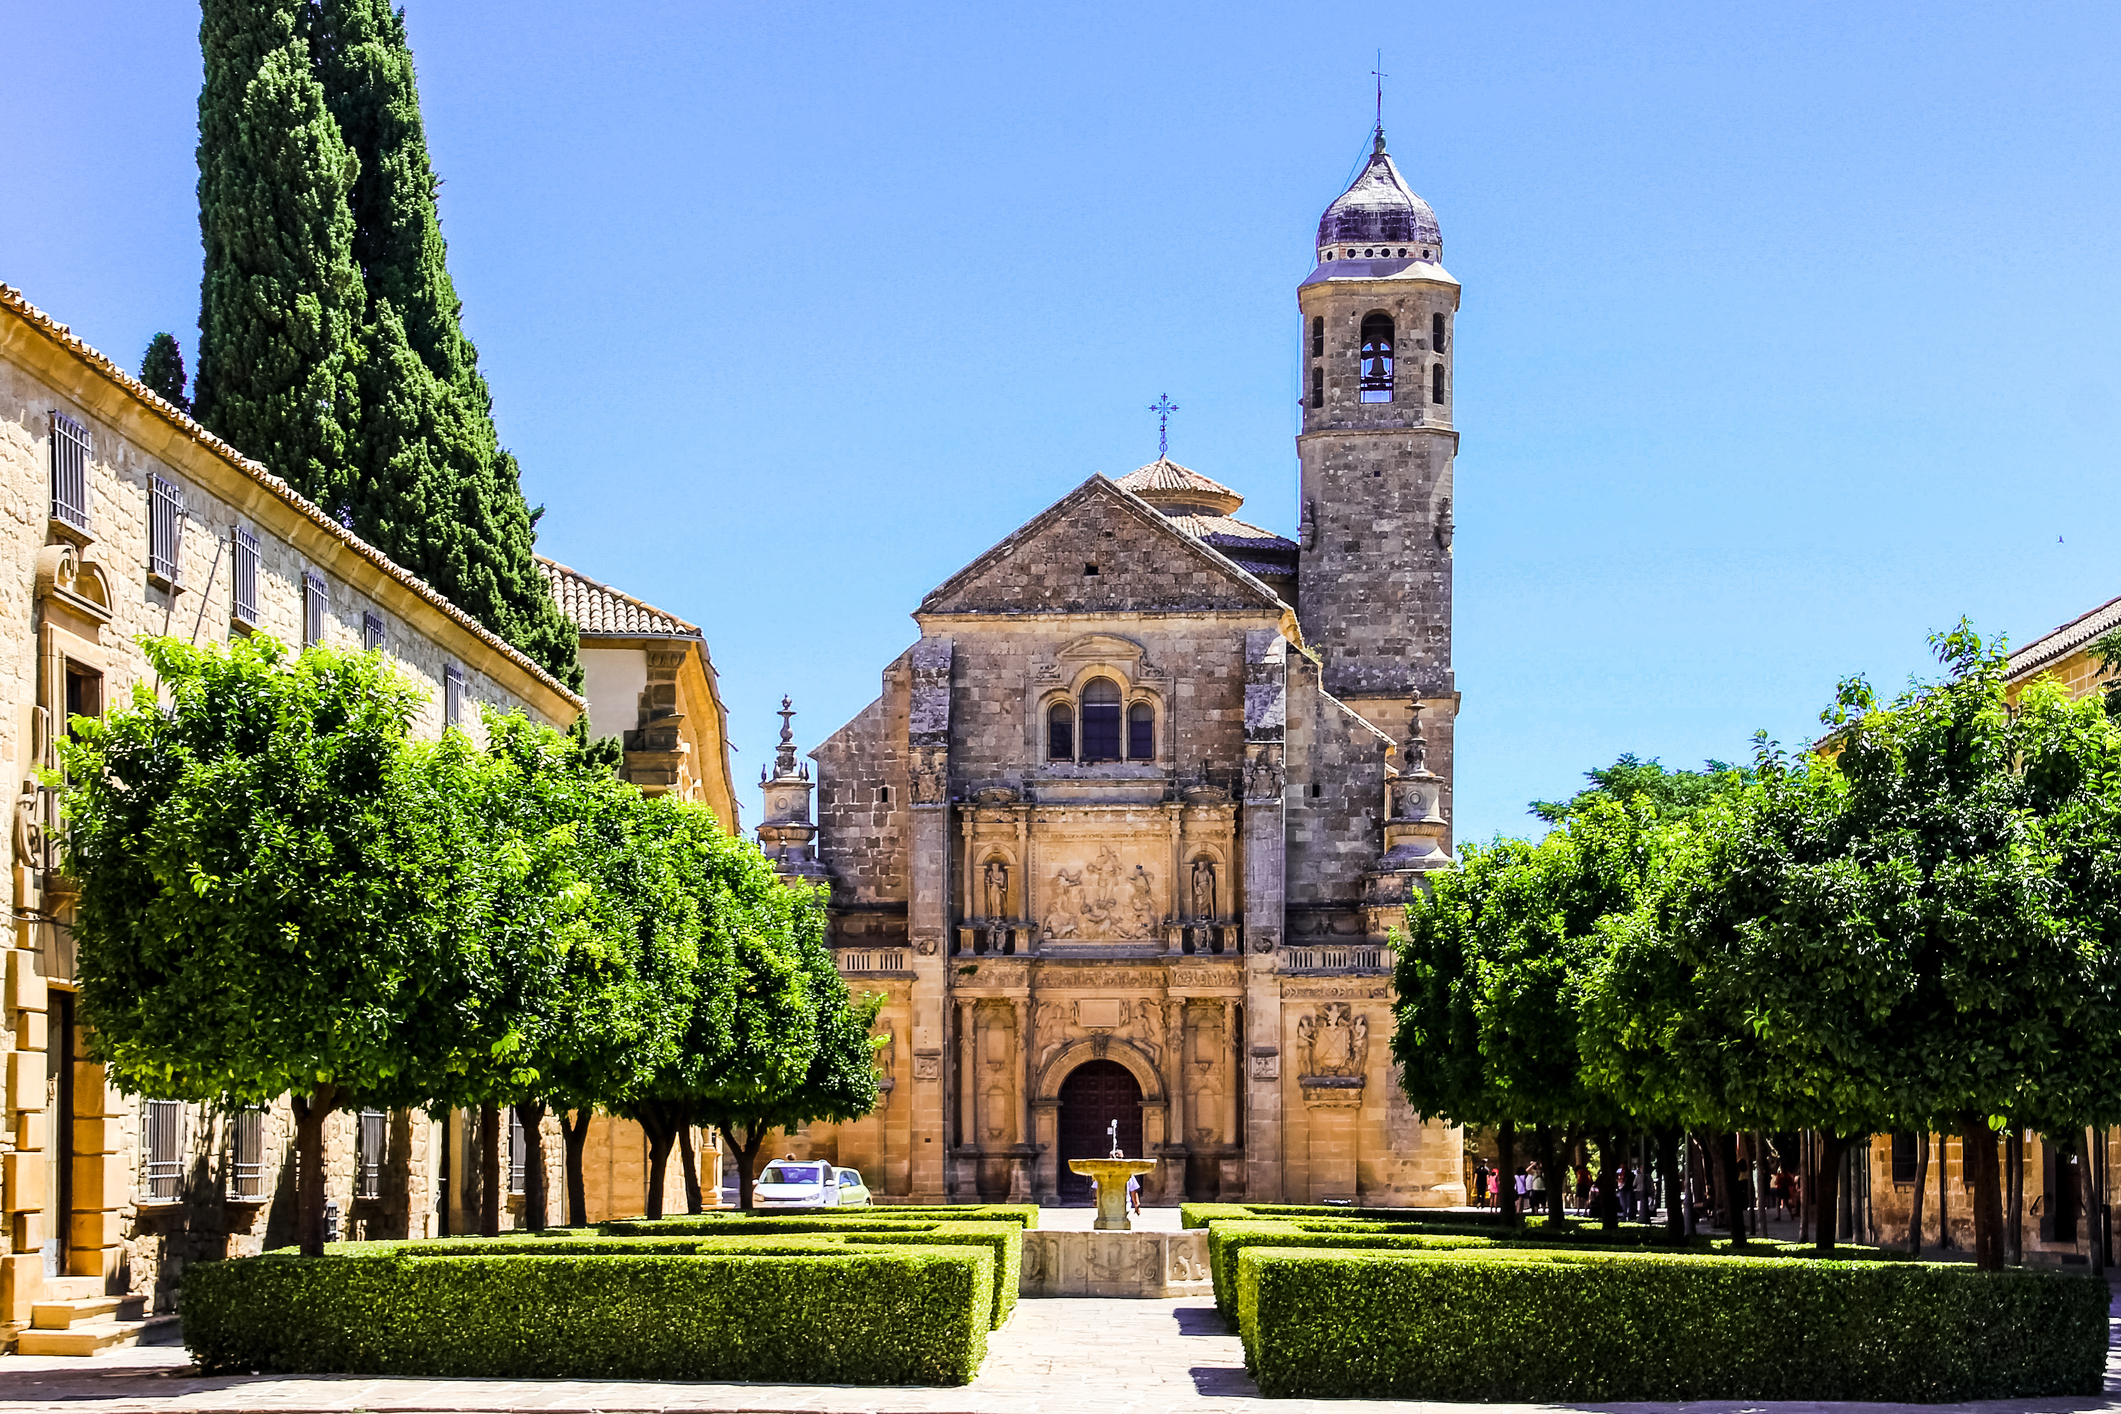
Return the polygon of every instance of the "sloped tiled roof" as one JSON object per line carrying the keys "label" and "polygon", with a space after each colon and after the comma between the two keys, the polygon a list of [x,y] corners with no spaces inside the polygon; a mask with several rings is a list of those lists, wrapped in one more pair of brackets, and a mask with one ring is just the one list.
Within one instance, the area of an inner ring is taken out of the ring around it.
{"label": "sloped tiled roof", "polygon": [[539,555],[538,566],[563,614],[585,635],[701,637],[700,628],[555,561]]}
{"label": "sloped tiled roof", "polygon": [[0,282],[0,309],[5,309],[103,379],[167,422],[180,436],[249,479],[308,521],[314,530],[338,542],[446,618],[579,710],[585,701],[522,652],[407,569],[359,537],[264,466],[215,435],[35,305],[18,288]]}
{"label": "sloped tiled roof", "polygon": [[2065,624],[2011,654],[2007,662],[2008,676],[2013,681],[2034,675],[2089,644],[2109,631],[2121,626],[2121,597],[2117,597]]}
{"label": "sloped tiled roof", "polygon": [[1168,518],[1189,536],[1223,549],[1263,551],[1271,549],[1295,552],[1298,548],[1295,542],[1272,532],[1228,516],[1211,516],[1183,513],[1166,513]]}

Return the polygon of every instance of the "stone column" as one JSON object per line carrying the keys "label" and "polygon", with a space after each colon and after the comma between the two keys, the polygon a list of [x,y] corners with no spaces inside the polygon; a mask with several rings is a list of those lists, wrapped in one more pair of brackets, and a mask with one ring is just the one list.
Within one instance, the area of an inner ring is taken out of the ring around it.
{"label": "stone column", "polygon": [[954,1008],[957,1019],[957,1072],[959,1108],[958,1147],[965,1150],[976,1146],[979,1133],[977,1107],[977,1045],[978,1009],[976,1003],[967,1001]]}
{"label": "stone column", "polygon": [[1167,1045],[1166,1083],[1169,1092],[1171,1140],[1174,1145],[1185,1147],[1187,1139],[1184,1099],[1185,1081],[1185,1016],[1188,999],[1184,997],[1171,997],[1167,1002],[1168,1011],[1166,1017]]}
{"label": "stone column", "polygon": [[1032,1057],[1034,1045],[1032,1023],[1033,1002],[1027,997],[1010,999],[1015,1018],[1018,1054],[1015,1138],[1017,1145],[1028,1145],[1033,1142],[1029,1117]]}
{"label": "stone column", "polygon": [[1280,984],[1275,961],[1283,936],[1286,887],[1285,773],[1294,764],[1285,757],[1289,673],[1310,671],[1307,663],[1289,667],[1286,639],[1274,630],[1246,632],[1245,780],[1243,794],[1243,918],[1246,1037],[1230,1039],[1241,1059],[1262,1074],[1262,1083],[1246,1086],[1245,1192],[1250,1202],[1284,1201],[1282,1177],[1286,1140],[1281,1085],[1264,1079],[1279,1076]]}
{"label": "stone column", "polygon": [[1224,998],[1221,1003],[1223,1023],[1221,1054],[1218,1059],[1218,1067],[1224,1079],[1225,1100],[1221,1138],[1225,1149],[1235,1149],[1237,1142],[1241,1082],[1233,1059],[1243,1044],[1237,1028],[1237,1001],[1233,998]]}

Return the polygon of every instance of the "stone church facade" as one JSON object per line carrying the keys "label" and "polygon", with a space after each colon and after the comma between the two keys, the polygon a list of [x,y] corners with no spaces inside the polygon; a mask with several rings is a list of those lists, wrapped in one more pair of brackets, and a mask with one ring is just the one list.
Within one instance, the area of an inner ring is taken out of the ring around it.
{"label": "stone church facade", "polygon": [[1295,331],[1304,359],[1297,540],[1239,521],[1240,495],[1165,457],[1117,481],[1094,475],[931,592],[914,613],[920,638],[884,670],[879,698],[814,751],[815,783],[788,730],[766,780],[761,842],[786,874],[830,885],[831,940],[852,986],[882,993],[884,1104],[860,1122],[813,1126],[798,1147],[862,1169],[878,1192],[915,1199],[1065,1199],[1081,1185],[1066,1161],[1121,1148],[1161,1161],[1145,1196],[1416,1205],[1463,1202],[1460,1133],[1410,1111],[1391,1062],[1391,931],[1422,872],[1449,863],[1454,686],[1451,667],[1452,328],[1460,288],[1443,267],[1435,217],[1395,170],[1380,130],[1365,170],[1323,216]]}

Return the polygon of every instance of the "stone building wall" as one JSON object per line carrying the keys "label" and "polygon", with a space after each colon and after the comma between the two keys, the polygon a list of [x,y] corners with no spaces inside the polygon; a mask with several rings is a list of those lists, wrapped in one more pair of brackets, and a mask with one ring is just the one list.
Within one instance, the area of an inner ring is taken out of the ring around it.
{"label": "stone building wall", "polygon": [[[157,1309],[171,1309],[187,1263],[260,1250],[292,1234],[291,1121],[284,1097],[267,1111],[263,1187],[254,1199],[230,1194],[230,1117],[211,1106],[182,1105],[174,1193],[155,1194],[144,1176],[144,1098],[119,1093],[88,1055],[87,1036],[73,1009],[72,903],[46,834],[52,807],[35,774],[53,763],[52,734],[64,728],[69,681],[91,685],[82,705],[94,712],[125,701],[152,677],[136,638],[168,634],[207,644],[255,629],[299,648],[304,635],[303,575],[320,575],[328,594],[322,642],[359,649],[373,614],[391,660],[425,692],[413,731],[432,738],[443,730],[445,675],[461,673],[460,726],[478,738],[481,707],[521,711],[556,726],[571,721],[582,705],[560,684],[286,487],[205,432],[4,287],[0,287],[0,771],[17,792],[11,854],[15,925],[5,959],[5,1130],[0,1132],[0,1209],[6,1213],[5,1254],[0,1256],[0,1339],[13,1340],[49,1275],[101,1277],[109,1290],[150,1293]],[[393,1115],[382,1197],[354,1198],[354,1115],[330,1121],[327,1181],[350,1236],[427,1235],[434,1217],[439,1145],[423,1117]],[[53,518],[51,443],[54,411],[89,433],[86,532]],[[186,513],[174,577],[149,573],[150,480],[158,476],[181,489]],[[256,617],[235,620],[231,534],[240,525],[258,538]]]}

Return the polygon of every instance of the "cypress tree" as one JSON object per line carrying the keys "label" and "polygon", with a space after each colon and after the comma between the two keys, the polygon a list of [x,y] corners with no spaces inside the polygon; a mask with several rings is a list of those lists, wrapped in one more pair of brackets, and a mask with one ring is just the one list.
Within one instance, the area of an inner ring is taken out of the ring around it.
{"label": "cypress tree", "polygon": [[205,76],[199,103],[200,221],[205,252],[195,413],[201,422],[329,510],[343,508],[354,481],[354,441],[358,424],[359,329],[365,298],[352,250],[354,224],[349,198],[360,166],[329,111],[313,67],[303,0],[202,0],[201,38]]}
{"label": "cypress tree", "polygon": [[185,394],[186,372],[179,344],[171,333],[159,332],[153,336],[144,354],[139,373],[140,381],[152,391],[183,411],[190,412],[190,404]]}
{"label": "cypress tree", "polygon": [[354,221],[353,250],[368,296],[362,337],[365,354],[359,457],[362,484],[349,507],[360,532],[571,686],[581,685],[576,632],[560,613],[534,563],[534,516],[522,497],[516,460],[499,446],[487,384],[478,370],[476,349],[461,330],[459,301],[449,274],[435,197],[438,184],[429,159],[403,16],[382,0],[319,0],[316,53],[328,105],[361,165],[349,199]]}

